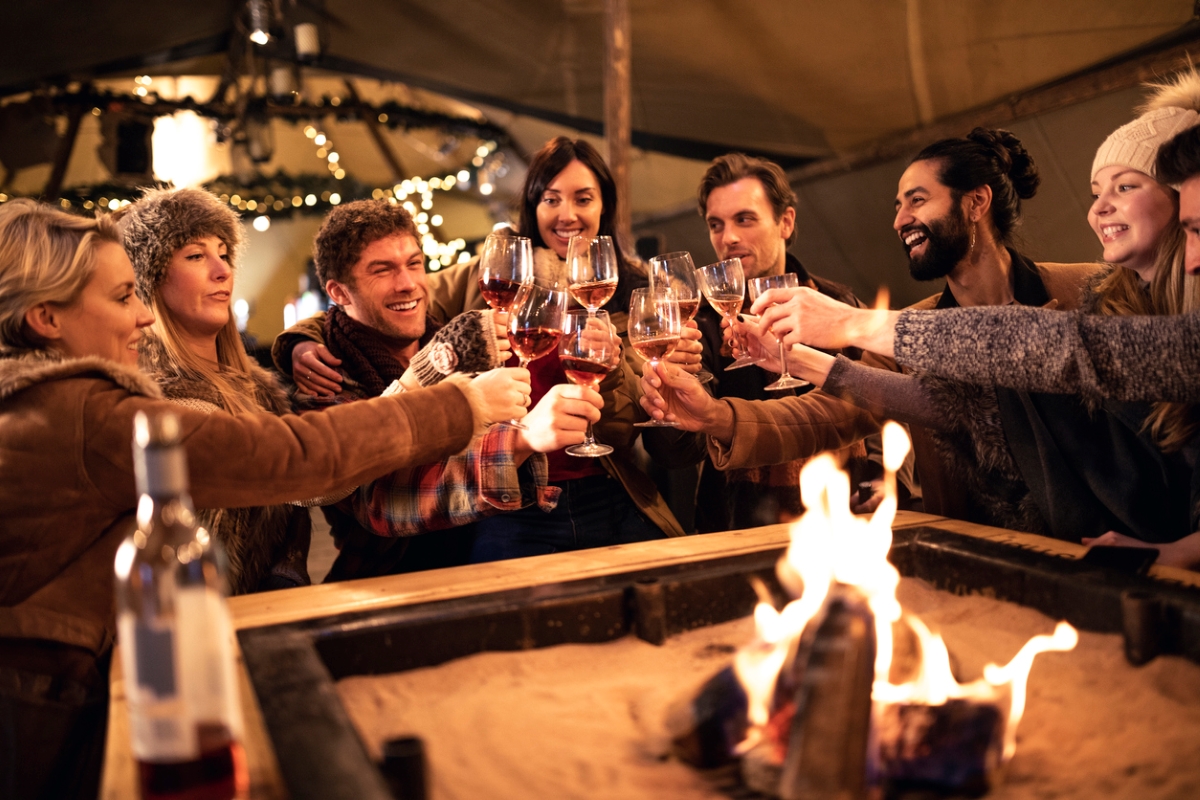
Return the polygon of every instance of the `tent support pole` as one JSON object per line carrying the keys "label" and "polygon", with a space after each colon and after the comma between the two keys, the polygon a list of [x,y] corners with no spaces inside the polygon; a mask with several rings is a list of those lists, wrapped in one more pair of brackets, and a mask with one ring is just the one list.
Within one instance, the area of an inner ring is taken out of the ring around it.
{"label": "tent support pole", "polygon": [[[400,183],[405,177],[401,163],[381,130],[377,119],[367,114],[363,114],[362,119],[368,131],[384,159],[388,163],[393,175],[393,182]],[[351,79],[347,78],[344,82],[350,99],[356,104],[360,104],[361,100]]]}
{"label": "tent support pole", "polygon": [[80,127],[84,111],[81,106],[75,106],[69,111],[67,128],[63,136],[59,141],[51,174],[43,190],[43,198],[48,199],[56,197],[61,191],[70,157],[74,147]]}
{"label": "tent support pole", "polygon": [[627,249],[632,245],[629,171],[631,135],[631,27],[628,0],[605,0],[605,76],[604,80],[605,132],[608,164],[616,184],[617,195],[620,199],[615,226],[620,244]]}

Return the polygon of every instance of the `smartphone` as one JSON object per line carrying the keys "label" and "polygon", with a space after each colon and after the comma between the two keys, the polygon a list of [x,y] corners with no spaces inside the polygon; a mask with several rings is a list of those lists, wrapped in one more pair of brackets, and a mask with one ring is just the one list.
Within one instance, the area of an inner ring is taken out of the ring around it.
{"label": "smartphone", "polygon": [[1159,555],[1159,549],[1153,548],[1114,546],[1093,546],[1086,552],[1081,561],[1131,575],[1145,575]]}

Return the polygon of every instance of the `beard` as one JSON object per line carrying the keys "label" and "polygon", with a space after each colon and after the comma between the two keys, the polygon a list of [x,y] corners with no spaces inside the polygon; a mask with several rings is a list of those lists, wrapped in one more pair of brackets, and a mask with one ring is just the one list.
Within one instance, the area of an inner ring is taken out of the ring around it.
{"label": "beard", "polygon": [[923,232],[926,237],[924,253],[916,257],[912,256],[909,248],[905,247],[909,260],[910,275],[917,281],[928,281],[946,277],[966,257],[970,249],[970,234],[965,211],[959,209],[931,222],[928,226],[918,223],[908,226],[901,232],[903,236],[914,230]]}

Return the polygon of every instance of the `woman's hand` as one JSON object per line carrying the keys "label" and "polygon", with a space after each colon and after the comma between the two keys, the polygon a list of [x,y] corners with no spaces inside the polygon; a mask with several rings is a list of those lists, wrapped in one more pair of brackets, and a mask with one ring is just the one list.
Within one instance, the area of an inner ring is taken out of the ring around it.
{"label": "woman's hand", "polygon": [[499,368],[482,373],[473,379],[462,373],[455,373],[445,378],[462,389],[471,407],[477,432],[496,422],[522,418],[526,415],[531,392],[530,373],[526,368]]}
{"label": "woman's hand", "polygon": [[587,424],[599,422],[604,401],[599,393],[585,386],[566,384],[560,384],[552,387],[530,411],[523,421],[527,429],[518,431],[519,446],[529,453],[538,452],[547,453],[584,442]]}
{"label": "woman's hand", "polygon": [[508,312],[504,310],[495,310],[493,313],[493,325],[496,335],[496,342],[499,360],[498,362],[502,364],[508,361],[512,354],[507,328],[509,316]]}
{"label": "woman's hand", "polygon": [[702,368],[702,355],[703,351],[702,334],[694,320],[682,325],[679,344],[673,352],[667,356],[664,360],[677,366],[688,373],[694,375],[699,373]]}
{"label": "woman's hand", "polygon": [[335,368],[343,362],[334,356],[324,345],[313,341],[305,341],[295,345],[292,351],[292,377],[299,390],[304,393],[320,397],[332,397],[342,391],[342,376]]}
{"label": "woman's hand", "polygon": [[[731,329],[728,319],[723,319],[721,323],[725,340],[735,358],[745,352],[751,357],[759,360],[758,367],[771,372],[782,373],[779,356],[780,352],[778,340],[769,330],[760,333],[758,327],[759,318],[748,315],[742,315],[743,319],[736,319]],[[744,344],[745,350],[741,349]]]}

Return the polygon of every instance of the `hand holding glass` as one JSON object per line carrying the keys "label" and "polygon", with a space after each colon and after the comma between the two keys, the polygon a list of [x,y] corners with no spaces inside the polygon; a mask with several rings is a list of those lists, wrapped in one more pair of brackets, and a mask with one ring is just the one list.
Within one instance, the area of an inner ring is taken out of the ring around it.
{"label": "hand holding glass", "polygon": [[[780,288],[799,288],[799,277],[793,273],[785,273],[781,275],[754,278],[749,281],[749,297],[752,303],[762,294],[771,289]],[[778,380],[764,387],[767,391],[774,391],[811,386],[810,382],[791,376],[786,359],[786,349],[784,343],[780,339],[779,348],[782,374]]]}
{"label": "hand holding glass", "polygon": [[[567,294],[563,291],[546,287],[532,282],[520,287],[509,320],[509,338],[513,351],[518,355],[520,366],[525,369],[530,362],[555,351],[562,333],[562,328],[567,305]],[[511,424],[520,427],[525,427],[515,420]]]}
{"label": "hand holding glass", "polygon": [[[660,360],[672,352],[679,343],[681,322],[678,302],[671,292],[656,288],[634,290],[631,294],[628,327],[630,344],[638,354],[650,361],[649,369],[656,369]],[[635,423],[639,427],[677,427],[671,422],[652,419],[645,422]]]}
{"label": "hand holding glass", "polygon": [[[650,259],[649,266],[650,287],[669,289],[674,293],[679,305],[681,325],[685,325],[694,319],[699,309],[701,296],[695,266],[690,253],[683,251],[677,251],[656,256]],[[713,379],[712,374],[702,369],[693,376],[701,383],[705,383]]]}
{"label": "hand holding glass", "polygon": [[[602,380],[620,364],[620,342],[606,312],[600,311],[593,313],[580,310],[567,311],[562,337],[559,343],[559,354],[565,374],[571,383],[586,386],[597,391]],[[565,452],[571,456],[588,457],[602,456],[613,452],[613,447],[596,442],[592,426],[589,422],[584,443],[566,448]]]}

